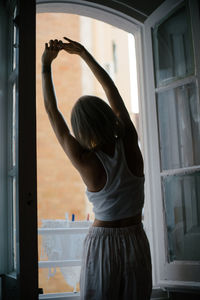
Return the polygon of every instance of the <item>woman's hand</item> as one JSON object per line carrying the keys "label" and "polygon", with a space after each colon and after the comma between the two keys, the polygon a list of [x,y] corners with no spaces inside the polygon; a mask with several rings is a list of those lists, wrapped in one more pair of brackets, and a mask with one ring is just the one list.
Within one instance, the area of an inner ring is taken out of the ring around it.
{"label": "woman's hand", "polygon": [[71,54],[76,54],[81,56],[84,53],[85,49],[81,44],[66,37],[63,38],[69,42],[67,43],[62,43],[62,49]]}
{"label": "woman's hand", "polygon": [[62,50],[63,45],[62,41],[54,40],[50,40],[49,43],[45,43],[45,49],[42,56],[42,61],[43,65],[50,65],[52,61],[56,58],[60,50]]}

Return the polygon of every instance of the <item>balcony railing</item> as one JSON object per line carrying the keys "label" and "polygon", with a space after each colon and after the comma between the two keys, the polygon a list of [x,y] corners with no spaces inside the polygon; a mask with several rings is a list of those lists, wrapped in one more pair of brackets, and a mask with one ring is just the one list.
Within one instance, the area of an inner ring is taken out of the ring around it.
{"label": "balcony railing", "polygon": [[[90,221],[76,221],[54,220],[44,220],[42,227],[38,229],[38,233],[42,238],[42,248],[44,253],[41,254],[41,258],[45,256],[45,260],[39,260],[39,268],[49,268],[49,276],[54,276],[57,268],[61,268],[61,273],[62,272],[66,282],[74,287],[74,292],[58,293],[41,294],[38,299],[49,299],[53,300],[60,299],[65,300],[63,299],[71,300],[80,299],[80,295],[79,292],[76,292],[76,285],[79,280],[80,272],[79,268],[75,268],[74,274],[73,271],[73,267],[82,267],[81,266],[81,258],[83,246],[83,242],[90,226],[91,226],[92,222]],[[67,271],[67,267],[72,267],[71,269]],[[72,272],[73,274],[67,274],[67,272]],[[52,267],[54,270],[52,273]],[[71,279],[74,277],[74,280]]]}

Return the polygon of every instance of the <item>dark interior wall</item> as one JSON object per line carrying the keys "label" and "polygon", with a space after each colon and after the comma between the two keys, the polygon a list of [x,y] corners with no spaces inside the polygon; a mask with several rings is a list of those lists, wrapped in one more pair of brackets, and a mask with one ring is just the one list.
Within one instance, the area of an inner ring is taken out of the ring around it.
{"label": "dark interior wall", "polygon": [[196,291],[192,293],[184,292],[172,292],[169,294],[170,298],[170,300],[199,300],[200,298],[200,291]]}
{"label": "dark interior wall", "polygon": [[134,1],[130,0],[113,0],[109,1],[103,0],[99,0],[91,1],[93,0],[88,0],[84,2],[93,2],[102,5],[104,5],[111,8],[116,9],[136,19],[141,22],[144,22],[147,17],[158,7],[166,0],[138,0]]}
{"label": "dark interior wall", "polygon": [[[114,10],[124,14],[142,23],[144,22],[149,15],[165,1],[166,0],[137,0],[135,1],[129,0],[81,0],[83,1],[78,0],[65,0],[69,4],[73,4],[79,6],[80,4],[87,9],[88,6],[92,7],[92,6],[96,7],[99,6],[102,10],[105,6],[105,10],[110,9],[114,9]],[[65,1],[54,0],[36,0],[36,4],[43,4],[47,9],[48,5],[48,4],[52,4],[54,9],[55,12],[57,8],[57,7],[56,3],[60,4],[61,2],[64,3]]]}

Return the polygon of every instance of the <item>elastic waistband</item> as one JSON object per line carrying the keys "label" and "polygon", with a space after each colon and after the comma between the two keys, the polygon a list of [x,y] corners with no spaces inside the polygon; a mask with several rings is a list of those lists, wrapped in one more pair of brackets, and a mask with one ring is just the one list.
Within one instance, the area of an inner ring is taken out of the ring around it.
{"label": "elastic waistband", "polygon": [[93,225],[91,226],[96,227],[113,228],[117,228],[126,227],[134,225],[136,225],[140,224],[142,220],[141,215],[142,214],[140,214],[135,215],[135,216],[123,219],[112,221],[104,221],[96,219],[95,218]]}
{"label": "elastic waistband", "polygon": [[119,237],[120,236],[125,236],[127,235],[139,233],[139,232],[143,231],[143,224],[141,221],[141,223],[124,227],[98,227],[92,226],[89,228],[88,237],[92,237],[113,236]]}

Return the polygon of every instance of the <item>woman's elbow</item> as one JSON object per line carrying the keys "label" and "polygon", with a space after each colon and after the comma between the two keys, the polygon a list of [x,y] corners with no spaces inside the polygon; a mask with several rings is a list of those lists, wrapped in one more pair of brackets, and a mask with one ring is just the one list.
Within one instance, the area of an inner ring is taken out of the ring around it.
{"label": "woman's elbow", "polygon": [[55,111],[56,111],[57,108],[53,105],[47,101],[44,101],[45,111],[46,109],[47,114],[51,114]]}

